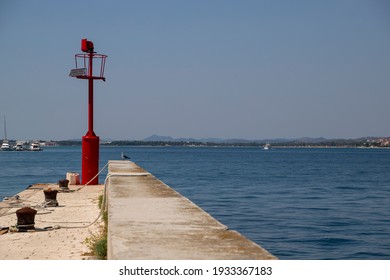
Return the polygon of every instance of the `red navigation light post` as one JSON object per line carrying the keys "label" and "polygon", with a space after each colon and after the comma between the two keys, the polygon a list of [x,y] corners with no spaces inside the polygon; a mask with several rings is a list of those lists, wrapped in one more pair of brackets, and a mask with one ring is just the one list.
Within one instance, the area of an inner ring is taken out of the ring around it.
{"label": "red navigation light post", "polygon": [[[105,61],[107,56],[94,52],[94,47],[93,42],[89,41],[86,39],[82,39],[81,44],[81,49],[84,53],[75,55],[76,68],[71,70],[69,76],[88,80],[88,131],[86,135],[82,137],[82,184],[90,183],[94,185],[98,184],[99,154],[99,137],[94,133],[93,126],[93,80],[101,80],[105,81],[104,74]],[[99,75],[94,75],[93,66],[93,60],[100,62],[100,73],[96,73]],[[82,68],[78,68],[78,64],[81,63]]]}

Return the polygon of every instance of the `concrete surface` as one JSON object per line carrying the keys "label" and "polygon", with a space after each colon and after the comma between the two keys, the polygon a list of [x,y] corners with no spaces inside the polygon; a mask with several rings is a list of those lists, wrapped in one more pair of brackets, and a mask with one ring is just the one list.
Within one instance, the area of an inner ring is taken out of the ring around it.
{"label": "concrete surface", "polygon": [[157,260],[189,260],[194,259],[205,260],[214,259],[219,260],[232,259],[276,259],[274,256],[257,244],[249,240],[237,232],[230,230],[199,207],[135,164],[129,161],[109,161],[108,196],[108,259],[117,259],[122,260],[126,259]]}
{"label": "concrete surface", "polygon": [[[109,213],[108,236],[108,259],[129,260],[133,259],[152,260],[185,260],[196,259],[203,260],[214,259],[218,260],[231,259],[275,259],[275,257],[264,249],[235,231],[230,230],[199,207],[135,164],[129,161],[110,161],[108,180],[108,209]],[[17,223],[16,210],[29,205],[38,211],[35,217],[35,231],[10,233],[6,230],[0,231],[0,260],[21,260],[25,259],[46,260],[73,260],[94,259],[89,253],[89,249],[84,242],[87,238],[100,232],[102,228],[101,219],[92,224],[99,215],[98,198],[103,192],[104,186],[100,185],[83,187],[78,185],[70,185],[71,192],[61,192],[57,194],[58,207],[42,207],[44,200],[43,188],[59,189],[57,184],[37,184],[19,194],[20,199],[0,203],[0,228],[13,226]],[[52,226],[57,229],[43,231],[38,229]]]}
{"label": "concrete surface", "polygon": [[100,221],[88,227],[86,227],[98,217],[100,211],[98,207],[98,197],[103,191],[103,185],[87,186],[77,191],[82,186],[70,185],[69,188],[75,192],[57,194],[58,207],[52,207],[42,208],[41,205],[45,201],[43,190],[45,188],[59,189],[57,184],[37,184],[19,194],[20,199],[6,202],[0,202],[0,228],[5,227],[14,226],[17,222],[15,211],[26,206],[30,206],[38,211],[35,217],[35,228],[54,227],[59,225],[59,229],[44,231],[38,231],[7,233],[0,234],[0,259],[5,260],[21,260],[25,259],[46,260],[74,260],[91,259],[89,252],[89,248],[83,243],[85,239],[93,234],[97,234],[100,230],[102,225]]}

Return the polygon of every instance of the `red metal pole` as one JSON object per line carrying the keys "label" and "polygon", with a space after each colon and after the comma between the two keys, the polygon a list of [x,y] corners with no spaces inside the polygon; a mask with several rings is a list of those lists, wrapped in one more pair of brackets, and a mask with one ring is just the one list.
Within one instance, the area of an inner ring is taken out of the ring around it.
{"label": "red metal pole", "polygon": [[88,80],[89,86],[88,93],[89,91],[88,104],[88,135],[96,135],[94,134],[93,123],[94,114],[93,111],[93,80],[93,50],[90,50],[89,57],[89,71],[88,76],[89,76]]}
{"label": "red metal pole", "polygon": [[93,80],[93,48],[89,52],[88,91],[88,131],[86,135],[82,137],[82,184],[86,184],[97,185],[98,181],[99,155],[99,137],[96,136],[93,130]]}

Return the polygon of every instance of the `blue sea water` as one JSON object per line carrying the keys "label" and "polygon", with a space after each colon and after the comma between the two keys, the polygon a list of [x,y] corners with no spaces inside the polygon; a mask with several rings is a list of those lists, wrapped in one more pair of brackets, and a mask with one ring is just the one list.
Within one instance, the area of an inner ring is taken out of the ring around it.
{"label": "blue sea water", "polygon": [[[264,247],[280,259],[390,259],[390,149],[273,149],[266,151],[256,148],[211,148],[169,147],[110,147],[102,146],[100,152],[100,165],[104,166],[108,160],[120,159],[121,151],[130,156],[133,161],[197,204],[231,229],[236,230]],[[81,147],[50,147],[41,152],[0,152],[0,198],[18,193],[31,184],[43,182],[55,182],[65,177],[66,172],[73,171],[80,172]],[[102,183],[106,173],[103,172],[99,179]]]}

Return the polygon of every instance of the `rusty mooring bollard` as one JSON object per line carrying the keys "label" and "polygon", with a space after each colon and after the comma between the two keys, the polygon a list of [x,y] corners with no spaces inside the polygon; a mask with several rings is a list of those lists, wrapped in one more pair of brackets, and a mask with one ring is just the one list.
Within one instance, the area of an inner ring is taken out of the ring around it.
{"label": "rusty mooring bollard", "polygon": [[45,196],[45,205],[48,206],[54,207],[58,206],[58,202],[56,198],[57,196],[58,190],[53,190],[50,188],[48,189],[46,189],[43,191]]}
{"label": "rusty mooring bollard", "polygon": [[59,180],[58,183],[61,190],[65,190],[65,191],[69,190],[68,186],[69,182],[69,180],[65,179],[61,179],[63,180]]}
{"label": "rusty mooring bollard", "polygon": [[16,211],[17,219],[17,226],[19,229],[23,229],[27,230],[31,229],[35,229],[34,225],[35,225],[34,219],[37,212],[36,210],[29,207],[25,207]]}

